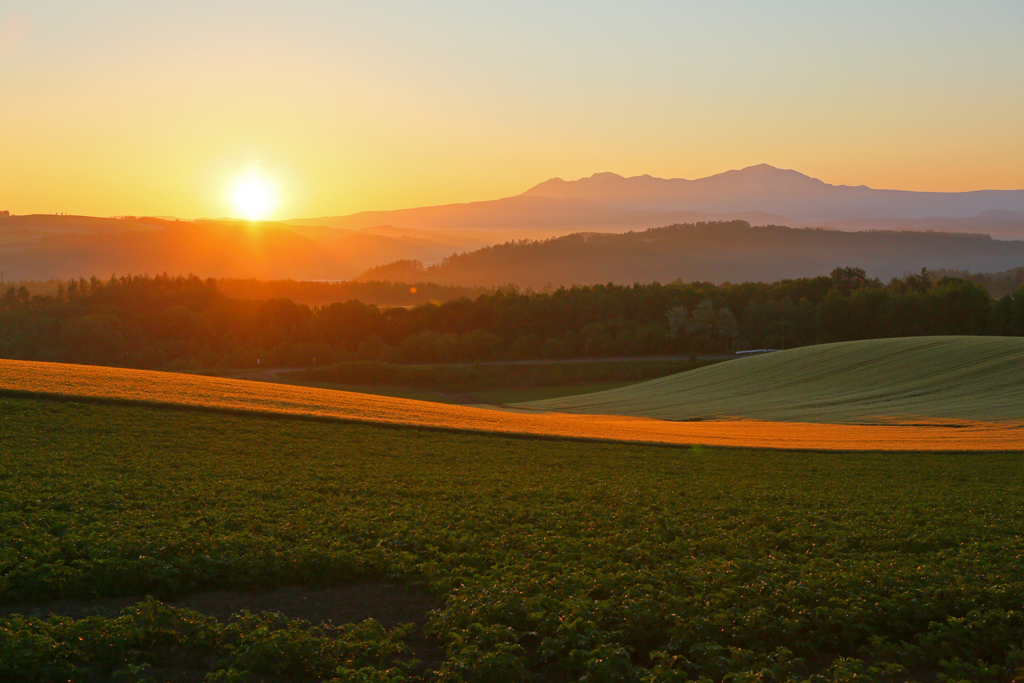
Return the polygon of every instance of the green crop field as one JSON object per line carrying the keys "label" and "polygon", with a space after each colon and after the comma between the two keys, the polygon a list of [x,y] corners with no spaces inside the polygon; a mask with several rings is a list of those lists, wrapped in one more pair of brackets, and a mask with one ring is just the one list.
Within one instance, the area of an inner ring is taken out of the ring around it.
{"label": "green crop field", "polygon": [[820,345],[767,354],[702,368],[609,391],[565,398],[530,402],[517,406],[541,410],[640,416],[671,420],[715,419],[737,417],[759,420],[825,423],[884,423],[932,419],[994,421],[1024,421],[1024,339],[1007,337],[922,337],[870,340]]}
{"label": "green crop field", "polygon": [[[1009,681],[1024,674],[1024,463],[1019,454],[851,454],[711,449],[527,439],[384,426],[7,396],[0,406],[0,681],[816,681]],[[298,620],[309,608],[223,618],[195,597],[214,591],[304,590],[309,599],[354,585],[397,586],[388,599],[353,623]],[[423,617],[400,619],[391,612],[403,600],[435,607]]]}
{"label": "green crop field", "polygon": [[325,382],[294,381],[286,375],[280,378],[284,384],[393,397],[452,404],[487,405],[502,406],[508,404],[562,397],[617,388],[634,383],[632,382],[618,382],[527,387],[500,388],[454,393],[442,390],[433,390],[380,385],[366,385]]}
{"label": "green crop field", "polygon": [[550,361],[519,363],[455,363],[424,365],[409,365],[367,361],[353,361],[295,371],[274,372],[273,380],[291,384],[447,403],[500,405],[568,396],[617,388],[636,382],[677,373],[724,360],[720,358],[684,359],[609,359],[585,361]]}
{"label": "green crop field", "polygon": [[402,388],[449,395],[482,395],[510,390],[540,389],[561,391],[561,395],[586,392],[591,385],[637,382],[673,374],[722,361],[722,357],[695,359],[608,359],[585,361],[551,361],[516,363],[457,363],[422,365],[410,365],[368,361],[353,361],[295,371],[277,373],[278,380],[297,383],[309,382],[321,385],[344,385],[350,387]]}

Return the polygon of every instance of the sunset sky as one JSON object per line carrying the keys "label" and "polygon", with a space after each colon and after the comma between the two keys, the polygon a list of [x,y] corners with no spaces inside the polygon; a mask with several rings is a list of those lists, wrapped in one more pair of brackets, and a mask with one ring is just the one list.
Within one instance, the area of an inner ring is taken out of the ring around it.
{"label": "sunset sky", "polygon": [[388,2],[179,0],[175,2],[4,0],[0,3],[0,208],[17,213],[141,214],[204,217],[235,215],[238,178],[258,176],[275,188],[274,217],[288,219],[513,196],[552,176],[573,179],[600,171],[691,178],[764,162],[837,183],[901,189],[948,191],[1024,188],[1024,4],[1019,0],[963,2],[573,2]]}

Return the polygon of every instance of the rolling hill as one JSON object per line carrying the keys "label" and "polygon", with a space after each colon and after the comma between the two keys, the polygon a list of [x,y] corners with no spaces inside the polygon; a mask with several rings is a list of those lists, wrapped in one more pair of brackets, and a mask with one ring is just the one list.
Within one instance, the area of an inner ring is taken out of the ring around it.
{"label": "rolling hill", "polygon": [[[981,272],[1009,271],[1024,264],[1024,241],[1002,241],[979,235],[900,231],[845,231],[754,225],[741,221],[686,224],[629,233],[574,233],[541,241],[521,240],[480,247],[505,232],[451,231],[433,232],[387,226],[374,226],[357,230],[266,222],[91,219],[62,217],[37,217],[5,233],[8,242],[0,241],[0,267],[7,281],[154,273],[193,274],[203,277],[315,280],[369,279],[479,287],[514,283],[525,288],[580,284],[688,281],[768,281],[825,274],[837,266],[862,266],[872,276],[886,279],[921,269]],[[0,234],[7,223],[26,217],[0,218]]]}
{"label": "rolling hill", "polygon": [[[522,436],[638,443],[825,450],[914,451],[953,450],[973,451],[1024,450],[1024,425],[1020,422],[994,422],[987,420],[931,425],[907,424],[825,424],[748,420],[675,421],[642,416],[551,412],[532,404],[527,409],[509,410],[445,404],[333,390],[152,371],[0,359],[0,395],[138,405],[250,415],[268,415]],[[630,399],[611,406],[624,411],[636,409],[636,400]],[[743,368],[746,361],[735,361],[725,365]]]}
{"label": "rolling hill", "polygon": [[194,274],[204,277],[331,277],[344,268],[343,262],[320,243],[273,224],[252,225],[236,222],[180,222],[151,220],[151,229],[111,232],[36,234],[31,242],[19,248],[0,251],[0,266],[5,270],[7,279],[51,279],[149,273]]}
{"label": "rolling hill", "polygon": [[522,409],[624,415],[679,421],[736,419],[817,423],[891,424],[896,422],[997,421],[1024,422],[1024,339],[1008,337],[926,337],[870,340],[812,346],[736,360],[604,392],[519,404]]}
{"label": "rolling hill", "polygon": [[175,221],[150,218],[110,219],[79,216],[0,216],[0,266],[8,280],[29,279],[41,280],[137,273],[195,274],[206,277],[324,279],[346,279],[376,265],[398,259],[437,261],[455,252],[485,246],[490,240],[472,236],[444,235],[377,226],[354,231],[323,226],[295,226],[271,222],[250,223],[226,220]]}
{"label": "rolling hill", "polygon": [[985,272],[1008,270],[1024,264],[1024,241],[997,241],[986,236],[945,233],[879,231],[857,232],[750,225],[744,221],[678,225],[625,234],[581,233],[543,241],[507,243],[457,255],[431,267],[414,269],[407,262],[374,269],[362,278],[433,282],[469,286],[487,286],[514,283],[523,287],[563,286],[614,283],[691,281],[730,282],[769,281],[826,274],[835,268],[850,265],[862,266],[870,276],[888,279],[926,268]]}
{"label": "rolling hill", "polygon": [[319,225],[342,229],[359,230],[385,224],[406,230],[441,231],[485,231],[497,234],[491,240],[534,238],[583,230],[596,231],[621,231],[643,229],[681,222],[727,220],[747,220],[755,223],[786,222],[786,217],[757,211],[714,213],[695,211],[640,210],[613,206],[597,198],[585,199],[525,195],[485,201],[385,211],[371,211],[342,216],[288,220],[288,224],[300,226]]}
{"label": "rolling hill", "polygon": [[43,239],[69,235],[123,235],[133,233],[146,233],[161,230],[163,226],[156,219],[116,218],[103,218],[99,217],[33,214],[35,215],[0,215],[0,262],[6,253],[20,252],[39,245]]}
{"label": "rolling hill", "polygon": [[883,230],[953,232],[981,234],[987,234],[997,239],[1024,239],[1024,213],[1011,211],[987,210],[975,216],[964,218],[949,218],[935,217],[912,219],[889,218],[885,219],[837,220],[827,222],[828,227],[846,231]]}

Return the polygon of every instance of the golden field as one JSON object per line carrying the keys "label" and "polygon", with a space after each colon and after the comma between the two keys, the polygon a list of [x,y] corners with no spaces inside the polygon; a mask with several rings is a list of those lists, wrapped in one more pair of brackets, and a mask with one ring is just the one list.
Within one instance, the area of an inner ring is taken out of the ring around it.
{"label": "golden field", "polygon": [[995,422],[953,419],[893,422],[888,424],[834,424],[756,420],[722,420],[674,421],[634,416],[505,410],[453,405],[341,391],[141,370],[22,361],[0,360],[0,392],[8,394],[134,403],[172,407],[308,417],[370,423],[514,435],[662,444],[827,450],[950,451],[1024,451],[1024,420]]}

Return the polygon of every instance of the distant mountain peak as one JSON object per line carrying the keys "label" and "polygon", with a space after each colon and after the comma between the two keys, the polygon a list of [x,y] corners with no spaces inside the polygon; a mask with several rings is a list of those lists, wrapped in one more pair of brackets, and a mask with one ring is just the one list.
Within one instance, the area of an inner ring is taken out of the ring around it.
{"label": "distant mountain peak", "polygon": [[537,188],[549,185],[553,186],[564,185],[571,185],[590,186],[608,184],[626,180],[624,176],[611,172],[597,172],[588,177],[581,178],[575,181],[566,181],[557,177],[539,184]]}
{"label": "distant mountain peak", "polygon": [[522,194],[527,195],[562,197],[568,193],[583,192],[649,185],[663,187],[666,183],[685,186],[713,183],[724,181],[738,181],[748,185],[753,182],[785,181],[789,183],[802,182],[825,186],[826,183],[791,169],[782,169],[766,163],[762,163],[738,169],[734,169],[710,176],[689,180],[679,178],[665,179],[646,174],[628,177],[612,172],[600,172],[575,180],[568,181],[558,177],[552,178],[537,185]]}
{"label": "distant mountain peak", "polygon": [[776,192],[785,190],[818,189],[832,186],[820,180],[791,169],[781,169],[765,163],[736,170],[727,171],[723,173],[692,181],[695,185],[712,186],[728,185],[737,190],[744,191],[759,190]]}
{"label": "distant mountain peak", "polygon": [[583,200],[633,211],[698,211],[717,214],[750,211],[760,211],[786,216],[795,221],[814,221],[876,218],[922,218],[933,216],[964,218],[992,209],[1015,212],[1024,211],[1024,191],[985,191],[962,193],[903,192],[896,190],[875,190],[865,186],[833,185],[791,169],[784,169],[763,163],[691,180],[678,178],[666,179],[646,175],[625,177],[607,171],[573,181],[552,179],[527,190],[522,196]]}

